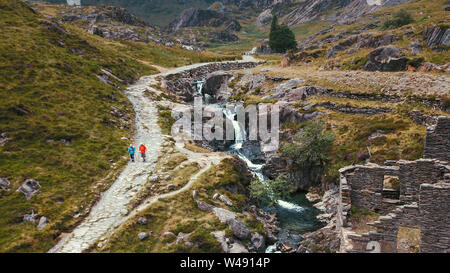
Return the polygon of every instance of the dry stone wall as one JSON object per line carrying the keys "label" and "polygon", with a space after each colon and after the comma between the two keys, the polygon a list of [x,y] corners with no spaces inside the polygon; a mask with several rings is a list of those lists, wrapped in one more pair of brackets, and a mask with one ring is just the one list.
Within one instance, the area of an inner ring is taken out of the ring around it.
{"label": "dry stone wall", "polygon": [[221,62],[219,63],[214,63],[208,64],[178,73],[170,74],[165,76],[164,78],[167,90],[178,95],[182,97],[184,101],[188,102],[192,101],[197,92],[195,88],[192,84],[194,82],[205,78],[207,74],[217,71],[225,71],[241,69],[246,69],[253,68],[260,63],[254,62]]}
{"label": "dry stone wall", "polygon": [[[425,152],[426,159],[421,159],[414,161],[406,161],[388,162],[389,166],[379,166],[375,164],[360,165],[345,167],[340,170],[340,193],[337,211],[337,227],[341,236],[341,250],[345,252],[397,252],[397,243],[398,231],[400,227],[420,229],[420,252],[429,252],[446,253],[450,252],[450,166],[448,162],[450,152],[449,148],[450,140],[449,134],[450,124],[450,117],[439,117],[436,126],[428,131]],[[352,206],[371,210],[384,214],[376,222],[367,223],[376,230],[361,234],[357,234],[351,231],[348,222]],[[398,194],[398,200],[395,200],[396,194],[391,190],[383,189],[385,176],[397,176],[401,185]]]}
{"label": "dry stone wall", "polygon": [[425,158],[435,158],[444,161],[450,162],[450,116],[440,116],[438,118],[437,125],[428,129],[427,132],[424,155]]}

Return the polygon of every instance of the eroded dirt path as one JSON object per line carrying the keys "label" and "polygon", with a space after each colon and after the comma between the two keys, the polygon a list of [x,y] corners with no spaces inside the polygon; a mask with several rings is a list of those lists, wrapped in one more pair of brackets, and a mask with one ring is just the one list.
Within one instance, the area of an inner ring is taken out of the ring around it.
{"label": "eroded dirt path", "polygon": [[[69,234],[65,234],[55,246],[48,251],[52,253],[80,253],[90,248],[94,243],[104,241],[122,224],[137,213],[147,208],[158,200],[176,195],[189,189],[199,176],[205,172],[213,164],[217,164],[228,155],[224,153],[196,153],[184,148],[182,144],[177,143],[176,149],[187,155],[190,161],[199,163],[200,168],[199,172],[192,176],[186,185],[177,190],[149,198],[131,212],[127,212],[127,206],[143,188],[150,173],[155,169],[164,138],[158,125],[158,117],[157,104],[143,93],[158,81],[156,79],[160,74],[143,77],[135,84],[126,89],[126,94],[132,103],[136,113],[136,123],[135,144],[136,148],[142,143],[148,147],[147,157],[149,162],[143,163],[138,160],[134,163],[129,163],[114,183],[102,196],[100,200],[92,209],[89,215]],[[204,63],[177,68],[167,71],[163,74],[176,73],[204,65]],[[250,57],[241,61],[254,61]],[[124,147],[124,154],[128,148]]]}

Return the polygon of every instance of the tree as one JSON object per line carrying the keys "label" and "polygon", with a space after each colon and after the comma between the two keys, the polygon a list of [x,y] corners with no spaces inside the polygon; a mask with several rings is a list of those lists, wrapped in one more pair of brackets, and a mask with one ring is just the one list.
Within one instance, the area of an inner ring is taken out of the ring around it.
{"label": "tree", "polygon": [[287,25],[279,25],[277,16],[274,16],[272,20],[269,37],[269,45],[272,50],[276,52],[284,53],[289,49],[295,49],[297,46],[294,33],[291,31]]}
{"label": "tree", "polygon": [[281,149],[284,155],[290,158],[293,162],[293,164],[299,167],[307,167],[316,166],[325,167],[330,160],[329,154],[335,139],[335,134],[325,132],[325,123],[320,120],[314,120],[304,127],[302,131],[295,136],[295,142],[284,145]]}
{"label": "tree", "polygon": [[271,180],[261,181],[257,179],[251,182],[250,187],[250,195],[251,197],[260,201],[266,204],[272,204],[281,199],[287,199],[295,190],[293,183],[288,178],[287,174],[280,174],[275,180]]}

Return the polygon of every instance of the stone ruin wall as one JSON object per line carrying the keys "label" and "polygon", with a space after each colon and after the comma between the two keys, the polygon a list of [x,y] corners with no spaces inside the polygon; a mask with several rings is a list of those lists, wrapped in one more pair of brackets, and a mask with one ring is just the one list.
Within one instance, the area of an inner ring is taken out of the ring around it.
{"label": "stone ruin wall", "polygon": [[[407,161],[401,160],[395,163],[396,166],[380,166],[372,164],[345,167],[340,170],[340,196],[337,211],[337,226],[341,236],[341,251],[346,252],[397,252],[397,235],[399,227],[415,228],[420,229],[420,252],[450,252],[450,166],[447,161],[450,150],[450,140],[449,135],[450,121],[449,117],[439,117],[436,127],[428,131],[425,152],[427,159],[421,159],[414,161]],[[363,208],[383,214],[378,220],[367,225],[373,226],[374,230],[364,234],[357,234],[351,231],[348,222],[348,218],[352,206]],[[383,188],[383,180],[386,175],[399,177],[400,187],[398,200],[392,200]]]}
{"label": "stone ruin wall", "polygon": [[438,159],[444,161],[450,162],[450,153],[449,149],[450,145],[450,116],[439,116],[438,119],[437,125],[428,129],[426,138],[424,156],[426,158],[433,158]]}

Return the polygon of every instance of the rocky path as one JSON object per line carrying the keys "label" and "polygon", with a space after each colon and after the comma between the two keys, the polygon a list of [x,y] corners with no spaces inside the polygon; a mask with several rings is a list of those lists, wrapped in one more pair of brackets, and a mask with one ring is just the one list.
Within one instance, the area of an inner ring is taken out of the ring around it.
{"label": "rocky path", "polygon": [[132,103],[136,113],[136,125],[135,146],[145,143],[148,148],[148,163],[143,163],[138,160],[134,163],[130,162],[111,187],[103,194],[101,199],[92,209],[88,216],[72,233],[67,235],[56,245],[48,252],[72,252],[79,253],[89,248],[91,243],[104,238],[120,225],[124,218],[124,215],[128,214],[126,207],[135,195],[139,192],[146,182],[149,172],[154,168],[161,149],[162,136],[161,131],[157,123],[158,116],[155,103],[146,98],[143,94],[149,84],[154,80],[154,76],[142,77],[136,84],[131,86],[126,90],[126,94]]}
{"label": "rocky path", "polygon": [[[163,140],[163,136],[157,123],[158,115],[156,104],[142,93],[156,82],[157,75],[143,77],[135,84],[126,89],[126,94],[132,103],[136,113],[136,123],[135,144],[136,148],[142,143],[148,147],[148,163],[137,162],[129,163],[114,183],[102,196],[100,200],[92,209],[87,218],[69,234],[65,234],[57,244],[48,253],[80,253],[88,249],[93,243],[104,241],[123,223],[137,213],[148,207],[160,199],[176,195],[189,189],[196,179],[213,164],[217,164],[228,155],[221,153],[213,153],[209,154],[195,153],[186,149],[178,143],[175,148],[187,155],[190,160],[199,163],[200,171],[193,176],[185,186],[178,190],[150,198],[131,212],[127,212],[127,206],[145,185],[149,173],[155,169],[157,159],[160,153]],[[206,64],[195,64],[170,70],[163,74],[175,73],[201,66]],[[241,61],[253,61],[253,58],[245,58]]]}

